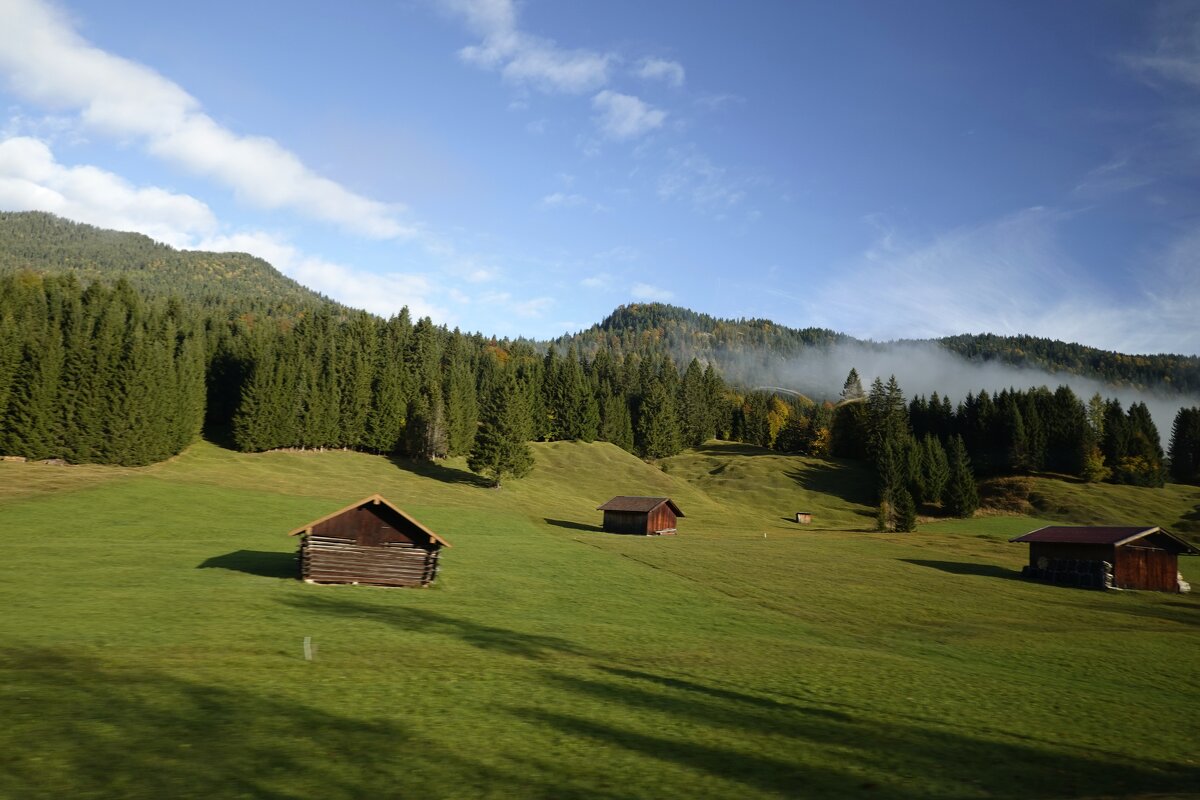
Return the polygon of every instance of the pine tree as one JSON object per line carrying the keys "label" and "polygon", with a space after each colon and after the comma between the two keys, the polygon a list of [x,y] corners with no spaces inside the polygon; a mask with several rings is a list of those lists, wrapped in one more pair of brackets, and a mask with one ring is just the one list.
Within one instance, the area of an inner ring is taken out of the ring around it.
{"label": "pine tree", "polygon": [[937,438],[931,434],[926,435],[922,443],[922,482],[924,489],[923,495],[926,502],[940,502],[944,495],[949,480],[950,472],[948,459],[945,449]]}
{"label": "pine tree", "polygon": [[672,395],[662,381],[652,380],[649,391],[643,402],[637,428],[638,440],[638,448],[643,457],[650,458],[668,457],[679,453],[682,448],[682,441]]}
{"label": "pine tree", "polygon": [[957,517],[971,517],[979,506],[978,490],[965,445],[961,436],[955,436],[950,440],[949,463],[949,479],[946,489],[944,505],[950,514]]}
{"label": "pine tree", "polygon": [[1171,438],[1168,451],[1169,455],[1170,474],[1173,480],[1179,483],[1200,484],[1200,407],[1179,408],[1173,423]]}
{"label": "pine tree", "polygon": [[602,441],[607,441],[629,452],[634,452],[634,436],[632,422],[628,404],[624,396],[611,393],[605,397],[602,407],[602,419],[599,437]]}
{"label": "pine tree", "polygon": [[481,423],[468,459],[468,465],[471,470],[492,479],[494,486],[499,487],[505,477],[522,478],[532,470],[534,463],[532,451],[522,436],[522,423],[516,401],[516,384],[506,372],[500,372],[484,404]]}
{"label": "pine tree", "polygon": [[467,341],[456,329],[447,347],[443,361],[444,387],[446,406],[447,445],[449,455],[467,455],[471,450],[478,426],[479,412],[476,391],[476,376],[470,360]]}

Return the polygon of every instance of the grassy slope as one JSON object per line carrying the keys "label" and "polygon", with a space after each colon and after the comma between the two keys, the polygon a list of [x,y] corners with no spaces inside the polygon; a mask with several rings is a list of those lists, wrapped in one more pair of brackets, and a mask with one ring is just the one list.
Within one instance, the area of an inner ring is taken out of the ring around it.
{"label": "grassy slope", "polygon": [[[539,444],[535,475],[497,491],[480,487],[457,463],[419,471],[375,457],[343,452],[236,455],[203,443],[168,463],[135,471],[0,463],[0,629],[0,796],[72,797],[671,797],[1040,797],[1184,794],[1200,785],[1195,749],[1200,703],[1200,600],[1193,596],[1083,592],[1025,583],[1014,578],[1025,552],[1004,539],[1042,522],[1010,517],[935,523],[908,537],[861,533],[871,522],[864,474],[852,467],[717,444],[649,467],[608,445]],[[427,591],[308,586],[292,579],[294,542],[282,534],[296,525],[376,490],[406,508],[452,541],[439,583]],[[616,493],[671,494],[687,514],[677,538],[647,539],[600,534],[595,506]],[[798,509],[816,514],[812,528],[784,521]],[[301,657],[305,635],[320,647],[316,662]],[[1184,570],[1200,585],[1200,567],[1189,559]]]}

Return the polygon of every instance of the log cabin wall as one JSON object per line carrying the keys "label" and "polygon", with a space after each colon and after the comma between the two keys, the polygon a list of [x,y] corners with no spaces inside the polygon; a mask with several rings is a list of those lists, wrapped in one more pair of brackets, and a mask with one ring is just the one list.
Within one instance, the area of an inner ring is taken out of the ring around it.
{"label": "log cabin wall", "polygon": [[369,546],[381,545],[388,542],[402,542],[418,545],[427,545],[429,538],[408,521],[383,504],[363,506],[346,512],[316,525],[312,529],[312,535],[349,539],[360,545]]}
{"label": "log cabin wall", "polygon": [[647,515],[643,512],[605,510],[604,514],[603,529],[612,532],[634,534],[647,534]]}
{"label": "log cabin wall", "polygon": [[1030,542],[1030,567],[1037,567],[1039,558],[1043,557],[1050,560],[1062,560],[1066,559],[1114,562],[1114,554],[1112,545],[1096,544],[1078,544],[1047,542]]}
{"label": "log cabin wall", "polygon": [[437,574],[439,551],[436,547],[429,550],[402,542],[389,542],[379,545],[360,545],[352,538],[314,534],[303,536],[301,544],[301,573],[304,580],[317,583],[354,583],[387,586],[426,586],[434,580]]}
{"label": "log cabin wall", "polygon": [[1141,546],[1137,542],[1117,548],[1114,569],[1114,577],[1115,585],[1120,588],[1174,592],[1178,591],[1178,562],[1176,554],[1159,548]]}

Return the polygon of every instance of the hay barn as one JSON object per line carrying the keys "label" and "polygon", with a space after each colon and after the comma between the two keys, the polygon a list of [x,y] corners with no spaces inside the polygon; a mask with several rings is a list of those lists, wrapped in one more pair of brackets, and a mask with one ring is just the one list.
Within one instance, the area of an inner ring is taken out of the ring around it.
{"label": "hay barn", "polygon": [[670,498],[662,497],[616,496],[596,509],[604,512],[602,529],[609,532],[640,535],[672,535],[676,533],[676,520],[685,516],[679,508]]}
{"label": "hay barn", "polygon": [[1158,527],[1090,527],[1050,526],[1013,538],[1010,542],[1027,542],[1030,546],[1030,561],[1021,571],[1026,577],[1051,583],[1101,589],[1112,588],[1177,592],[1190,590],[1178,573],[1178,555],[1198,553],[1187,542]]}
{"label": "hay barn", "polygon": [[384,586],[426,586],[436,578],[440,549],[450,544],[377,493],[295,529],[288,535],[301,536],[300,552],[301,578],[309,583],[364,584]]}

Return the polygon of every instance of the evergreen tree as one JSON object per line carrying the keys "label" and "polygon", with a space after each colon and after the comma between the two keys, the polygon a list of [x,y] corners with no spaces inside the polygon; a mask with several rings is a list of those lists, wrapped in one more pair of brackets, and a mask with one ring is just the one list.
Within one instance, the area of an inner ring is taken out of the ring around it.
{"label": "evergreen tree", "polygon": [[515,383],[507,372],[500,371],[484,403],[481,423],[468,459],[468,465],[470,469],[491,479],[497,488],[505,477],[522,478],[532,470],[534,463],[532,452],[522,435],[522,421],[515,401],[518,396]]}
{"label": "evergreen tree", "polygon": [[1179,483],[1200,484],[1200,407],[1179,408],[1174,420],[1169,448],[1169,460],[1170,474],[1173,480]]}
{"label": "evergreen tree", "polygon": [[627,401],[620,395],[609,393],[605,397],[602,409],[602,419],[599,438],[616,445],[629,452],[634,452],[634,436],[631,417]]}
{"label": "evergreen tree", "polygon": [[446,407],[447,447],[449,455],[466,455],[471,451],[478,425],[479,412],[476,391],[476,375],[470,360],[467,343],[464,337],[456,330],[447,346],[443,361],[444,387]]}
{"label": "evergreen tree", "polygon": [[979,505],[978,490],[962,436],[955,436],[950,440],[949,459],[949,477],[944,498],[944,506],[951,515],[958,517],[971,517]]}
{"label": "evergreen tree", "polygon": [[926,435],[922,442],[922,482],[924,489],[923,494],[926,502],[940,502],[944,495],[949,480],[950,472],[948,459],[945,449],[937,438],[932,435]]}
{"label": "evergreen tree", "polygon": [[682,448],[682,442],[672,394],[661,380],[652,380],[648,393],[642,405],[642,409],[638,422],[638,448],[643,457],[650,458],[668,457],[677,454]]}

